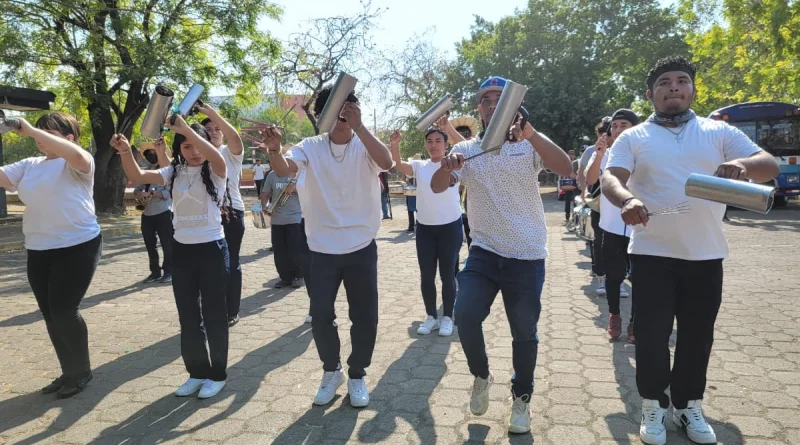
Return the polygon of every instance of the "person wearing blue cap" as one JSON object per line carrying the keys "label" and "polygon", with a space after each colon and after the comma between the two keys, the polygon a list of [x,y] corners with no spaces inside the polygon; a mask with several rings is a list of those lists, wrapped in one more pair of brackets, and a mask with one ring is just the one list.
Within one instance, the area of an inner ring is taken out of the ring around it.
{"label": "person wearing blue cap", "polygon": [[[538,346],[537,325],[541,309],[540,297],[544,283],[547,233],[544,210],[539,188],[538,176],[543,167],[565,177],[572,173],[572,163],[564,150],[523,120],[520,114],[515,122],[509,122],[509,136],[500,150],[465,162],[466,158],[482,153],[481,142],[486,130],[479,134],[477,138],[457,144],[441,162],[431,181],[431,189],[438,194],[462,184],[469,190],[468,202],[472,243],[465,266],[458,275],[458,293],[455,306],[455,320],[470,371],[475,377],[470,405],[473,414],[482,416],[489,408],[489,389],[493,381],[486,352],[482,325],[499,290],[502,294],[512,334],[514,374],[511,381],[513,401],[509,422],[509,433],[525,433],[530,431],[530,405]],[[479,114],[485,130],[494,113],[507,80],[501,77],[490,77],[480,87],[477,96]]]}

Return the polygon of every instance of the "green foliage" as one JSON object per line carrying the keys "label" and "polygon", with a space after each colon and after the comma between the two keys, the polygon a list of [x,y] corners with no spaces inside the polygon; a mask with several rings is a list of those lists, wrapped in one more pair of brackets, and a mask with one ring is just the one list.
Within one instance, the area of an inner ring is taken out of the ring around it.
{"label": "green foliage", "polygon": [[30,138],[20,136],[12,132],[2,135],[3,153],[3,164],[8,165],[26,158],[31,157],[40,156],[41,154],[37,148],[35,142]]}
{"label": "green foliage", "polygon": [[694,107],[698,113],[705,115],[718,108],[737,103],[755,101],[774,101],[800,103],[800,0],[766,0],[755,2],[739,2],[726,0],[721,3],[711,0],[683,0],[680,5],[681,17],[687,30],[687,39],[698,67],[697,86],[698,94]]}

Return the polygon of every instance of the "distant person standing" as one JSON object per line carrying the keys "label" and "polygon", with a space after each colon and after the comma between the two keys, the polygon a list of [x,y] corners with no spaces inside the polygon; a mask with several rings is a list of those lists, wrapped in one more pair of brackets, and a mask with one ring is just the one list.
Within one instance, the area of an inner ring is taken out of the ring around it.
{"label": "distant person standing", "polygon": [[[150,274],[143,283],[152,283],[157,281],[161,283],[172,283],[172,257],[174,228],[172,222],[172,199],[168,187],[164,185],[141,184],[135,188],[134,192],[136,199],[146,199],[145,208],[141,216],[141,232],[148,255]],[[158,158],[155,150],[146,150],[143,156],[154,170],[158,168]],[[164,254],[163,263],[159,266],[159,255],[157,246],[159,240]],[[163,146],[164,140],[160,139],[155,143]]]}
{"label": "distant person standing", "polygon": [[261,192],[262,185],[265,178],[265,167],[261,164],[261,160],[257,159],[253,168],[254,175],[254,179],[256,187],[257,195],[260,196]]}
{"label": "distant person standing", "polygon": [[389,190],[388,180],[389,176],[388,172],[382,172],[378,174],[381,190],[381,203],[383,215],[383,220],[390,219],[389,206],[390,205],[389,200],[390,199]]}

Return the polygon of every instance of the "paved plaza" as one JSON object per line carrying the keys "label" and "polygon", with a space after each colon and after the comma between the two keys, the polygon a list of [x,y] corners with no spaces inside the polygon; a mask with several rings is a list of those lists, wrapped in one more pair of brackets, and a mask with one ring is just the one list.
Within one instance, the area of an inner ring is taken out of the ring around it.
{"label": "paved plaza", "polygon": [[[378,236],[380,316],[377,346],[367,379],[372,401],[366,409],[351,409],[344,385],[331,405],[313,408],[311,403],[322,373],[309,326],[303,323],[309,305],[305,289],[273,290],[277,275],[269,248],[269,230],[256,230],[248,219],[242,254],[244,285],[241,322],[231,330],[228,386],[214,399],[176,398],[172,392],[187,378],[180,356],[177,314],[170,286],[139,284],[149,273],[146,253],[139,235],[107,239],[100,266],[81,310],[88,324],[94,379],[85,391],[72,399],[60,400],[37,391],[58,375],[56,357],[26,280],[24,252],[0,253],[0,444],[333,444],[356,443],[416,444],[638,444],[640,402],[635,383],[634,345],[609,341],[605,329],[608,314],[605,299],[595,297],[590,287],[589,262],[584,243],[563,229],[563,204],[550,194],[544,197],[548,212],[549,254],[540,325],[540,343],[532,410],[532,435],[509,436],[506,431],[512,351],[510,333],[500,297],[484,327],[494,378],[489,411],[479,418],[470,414],[468,405],[472,382],[458,337],[418,336],[415,329],[424,315],[413,234],[408,234],[405,205],[394,201],[395,220],[385,221]],[[725,288],[710,367],[705,411],[722,445],[800,444],[800,273],[795,265],[800,259],[800,207],[795,203],[766,217],[735,210],[725,228],[731,244],[731,258],[725,264]],[[342,287],[336,306],[344,361],[350,352],[348,309]],[[669,422],[669,444],[688,444],[688,439]],[[622,299],[624,321],[631,299]]]}

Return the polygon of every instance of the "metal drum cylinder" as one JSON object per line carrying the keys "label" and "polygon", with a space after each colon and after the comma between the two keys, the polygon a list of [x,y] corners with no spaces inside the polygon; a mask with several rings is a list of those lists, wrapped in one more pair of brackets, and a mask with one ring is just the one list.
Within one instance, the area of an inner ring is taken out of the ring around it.
{"label": "metal drum cylinder", "polygon": [[449,111],[453,106],[452,98],[450,94],[446,94],[420,117],[416,121],[414,124],[418,131],[423,132],[427,130],[430,126]]}
{"label": "metal drum cylinder", "polygon": [[17,130],[21,128],[21,124],[18,119],[10,118],[6,118],[6,117],[2,110],[0,110],[0,134],[4,134],[9,132],[13,130]]}
{"label": "metal drum cylinder", "polygon": [[518,112],[528,88],[520,84],[511,81],[507,81],[495,110],[481,142],[481,148],[485,151],[499,147],[506,141],[509,130]]}
{"label": "metal drum cylinder", "polygon": [[155,88],[155,90],[151,96],[140,130],[142,135],[150,139],[158,139],[161,135],[166,119],[174,98],[174,92],[165,86],[160,85]]}
{"label": "metal drum cylinder", "polygon": [[182,116],[188,116],[197,102],[204,90],[203,86],[199,84],[194,84],[187,93],[180,104],[178,109],[178,113]]}
{"label": "metal drum cylinder", "polygon": [[763,214],[767,214],[773,206],[775,191],[774,187],[747,182],[694,173],[689,176],[685,185],[685,192],[686,196],[720,203]]}
{"label": "metal drum cylinder", "polygon": [[348,96],[354,91],[358,79],[346,73],[340,72],[339,76],[333,87],[324,107],[317,120],[317,127],[321,133],[327,133],[333,130],[339,120],[340,114]]}

